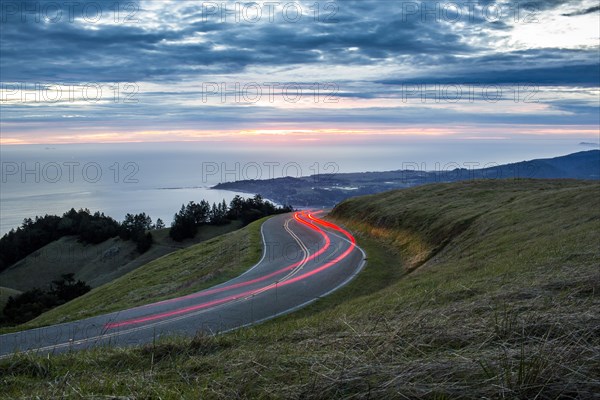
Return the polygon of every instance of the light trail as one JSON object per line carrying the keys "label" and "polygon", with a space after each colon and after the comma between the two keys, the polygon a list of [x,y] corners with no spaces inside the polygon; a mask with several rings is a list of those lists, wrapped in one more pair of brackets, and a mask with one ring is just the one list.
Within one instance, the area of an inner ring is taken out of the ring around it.
{"label": "light trail", "polygon": [[[300,264],[317,257],[329,248],[331,241],[325,232],[315,224],[315,222],[341,232],[350,239],[351,245],[344,252],[334,259],[315,269],[280,282],[276,286],[272,283],[268,285],[203,303],[171,311],[123,321],[105,324],[105,328],[110,329],[162,319],[216,306],[260,293],[264,293],[277,287],[285,286],[306,279],[331,267],[349,255],[355,247],[355,241],[352,235],[336,225],[315,217],[309,213],[303,212],[295,212],[294,219],[300,223],[320,233],[325,240],[325,245],[306,259],[261,277],[251,280],[186,296],[180,298],[168,300],[167,302],[179,301],[186,299],[204,296],[209,294],[221,292],[245,286],[266,280],[296,267]],[[305,220],[300,216],[310,219],[310,221]],[[164,302],[154,303],[157,304],[164,304]]]}
{"label": "light trail", "polygon": [[318,227],[299,218],[299,213],[297,212],[293,215],[295,220],[310,227],[311,229],[316,230],[322,235],[325,241],[325,245],[316,252],[307,258],[294,263],[281,269],[260,277],[250,280],[217,288],[205,290],[200,292],[187,295],[172,299],[165,300],[141,306],[138,308],[146,308],[151,306],[162,305],[176,302],[180,302],[185,300],[202,297],[250,285],[264,281],[286,272],[292,270],[302,264],[312,260],[327,251],[330,246],[330,238]]}
{"label": "light trail", "polygon": [[347,231],[337,225],[334,224],[315,217],[314,218],[313,214],[320,213],[323,211],[318,211],[320,212],[313,213],[309,213],[307,214],[308,218],[318,223],[338,231],[345,235],[350,240],[353,245],[356,245],[356,241],[354,237]]}

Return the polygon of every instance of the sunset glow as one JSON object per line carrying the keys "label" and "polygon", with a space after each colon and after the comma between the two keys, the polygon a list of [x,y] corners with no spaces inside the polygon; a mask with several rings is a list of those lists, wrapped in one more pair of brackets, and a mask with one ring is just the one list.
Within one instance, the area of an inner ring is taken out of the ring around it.
{"label": "sunset glow", "polygon": [[299,1],[292,5],[301,15],[297,20],[285,14],[290,4],[251,3],[214,3],[138,0],[126,9],[131,19],[107,10],[95,19],[83,14],[83,8],[66,9],[49,23],[43,23],[45,15],[20,16],[18,8],[4,10],[1,41],[0,124],[2,145],[35,144],[240,140],[341,140],[359,135],[436,136],[445,137],[518,138],[529,135],[574,137],[584,140],[597,138],[599,86],[598,41],[600,35],[593,1],[563,2],[533,8],[507,2],[476,6],[436,3],[436,13],[428,2],[404,3],[374,1],[318,3]]}

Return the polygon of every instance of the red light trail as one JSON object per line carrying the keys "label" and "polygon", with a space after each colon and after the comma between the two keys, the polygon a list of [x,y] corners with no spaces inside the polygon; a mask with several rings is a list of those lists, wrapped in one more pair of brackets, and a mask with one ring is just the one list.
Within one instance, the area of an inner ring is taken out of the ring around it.
{"label": "red light trail", "polygon": [[[264,276],[247,281],[229,285],[224,287],[212,289],[186,296],[153,304],[162,304],[179,301],[192,298],[200,297],[233,289],[249,285],[266,280],[284,272],[294,269],[301,264],[314,259],[325,252],[330,246],[331,240],[323,230],[314,223],[317,223],[340,232],[344,234],[350,241],[350,246],[341,254],[332,260],[327,262],[315,269],[280,282],[276,286],[271,283],[265,286],[199,304],[175,310],[117,322],[105,324],[105,328],[110,329],[163,319],[170,317],[184,314],[199,310],[208,308],[274,289],[276,287],[286,286],[305,279],[326,270],[345,258],[351,253],[355,246],[355,239],[350,233],[336,225],[315,217],[311,213],[297,212],[294,215],[294,220],[318,232],[323,236],[325,243],[317,252],[304,259]],[[309,221],[304,220],[301,216],[309,219]]]}
{"label": "red light trail", "polygon": [[312,229],[318,231],[323,237],[325,241],[325,245],[315,253],[305,259],[301,260],[283,268],[263,276],[251,280],[229,285],[228,286],[205,290],[200,292],[176,298],[149,304],[140,307],[146,307],[161,304],[166,304],[174,302],[179,302],[188,299],[201,297],[237,288],[246,286],[263,281],[288,271],[292,270],[304,262],[310,261],[324,253],[330,246],[330,239],[321,229],[312,224],[300,219],[298,212],[294,214],[294,219],[301,223],[306,225]]}

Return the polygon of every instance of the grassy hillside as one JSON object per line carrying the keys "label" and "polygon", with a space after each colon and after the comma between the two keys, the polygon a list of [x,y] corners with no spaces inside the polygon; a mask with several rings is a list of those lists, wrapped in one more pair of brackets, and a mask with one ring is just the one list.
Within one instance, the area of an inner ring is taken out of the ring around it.
{"label": "grassy hillside", "polygon": [[299,312],[251,328],[216,337],[172,338],[135,349],[102,349],[47,358],[24,355],[0,362],[1,397],[122,396],[141,398],[280,398],[284,399],[379,398],[397,399],[412,398],[589,398],[600,392],[600,277],[599,272],[600,184],[571,181],[499,180],[432,185],[348,200],[337,207],[330,216],[353,230],[368,255],[368,266],[353,282],[332,295]]}
{"label": "grassy hillside", "polygon": [[48,287],[52,281],[60,278],[61,274],[75,273],[75,279],[81,279],[93,287],[98,287],[119,277],[151,261],[174,251],[240,228],[241,224],[238,220],[227,225],[219,226],[204,226],[200,228],[195,238],[180,242],[175,242],[168,237],[169,228],[151,232],[155,242],[150,249],[141,255],[137,252],[135,243],[131,241],[123,241],[118,238],[113,238],[96,245],[81,243],[74,237],[64,237],[43,247],[0,273],[0,282],[5,286],[23,291],[38,287]]}
{"label": "grassy hillside", "polygon": [[60,278],[61,274],[74,272],[77,279],[82,279],[88,282],[94,273],[98,279],[132,260],[138,255],[135,250],[135,244],[131,242],[124,242],[117,238],[111,239],[96,245],[80,243],[75,237],[69,236],[55,241],[43,247],[0,273],[0,281],[5,285],[23,291],[38,287],[48,288],[52,281]]}
{"label": "grassy hillside", "polygon": [[143,266],[80,297],[47,312],[19,327],[19,329],[69,321],[149,303],[188,294],[230,279],[242,273],[259,260],[262,253],[260,230],[263,220],[255,222],[242,229],[222,235],[171,253],[156,259]]}

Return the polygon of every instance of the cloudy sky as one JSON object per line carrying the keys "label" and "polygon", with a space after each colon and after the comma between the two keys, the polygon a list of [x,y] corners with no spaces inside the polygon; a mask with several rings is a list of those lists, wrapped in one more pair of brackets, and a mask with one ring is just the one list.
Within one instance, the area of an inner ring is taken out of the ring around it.
{"label": "cloudy sky", "polygon": [[471,2],[335,1],[210,2],[173,0],[129,1],[53,1],[3,0],[1,4],[0,66],[1,144],[222,140],[334,140],[377,135],[436,136],[463,138],[569,137],[598,141],[600,81],[600,8],[596,0],[548,0],[536,2],[492,1]]}

